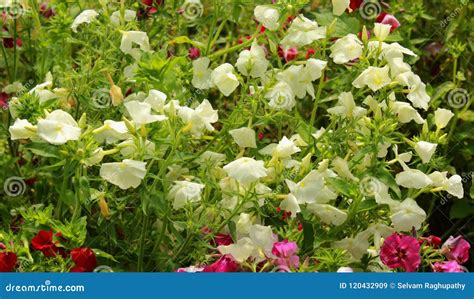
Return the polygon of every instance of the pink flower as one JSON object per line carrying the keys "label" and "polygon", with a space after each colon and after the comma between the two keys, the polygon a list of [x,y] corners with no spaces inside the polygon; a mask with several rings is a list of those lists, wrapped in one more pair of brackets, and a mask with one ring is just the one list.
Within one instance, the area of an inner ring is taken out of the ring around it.
{"label": "pink flower", "polygon": [[455,261],[447,261],[443,262],[437,262],[432,265],[434,273],[435,272],[464,272],[464,271],[461,265],[460,265]]}
{"label": "pink flower", "polygon": [[456,260],[460,265],[468,261],[469,257],[470,244],[460,236],[456,237],[450,236],[445,242],[442,246],[441,250],[448,259],[449,260]]}
{"label": "pink flower", "polygon": [[420,245],[417,239],[410,236],[395,233],[386,238],[380,252],[380,258],[383,263],[392,269],[401,267],[408,272],[413,272],[417,269],[421,262],[421,258],[419,253],[420,249]]}
{"label": "pink flower", "polygon": [[376,22],[378,23],[387,24],[391,25],[390,32],[392,32],[396,29],[400,27],[401,24],[400,23],[393,15],[383,12],[376,18]]}
{"label": "pink flower", "polygon": [[188,53],[188,57],[192,60],[194,60],[200,57],[200,52],[199,48],[191,47],[190,49],[189,47]]}
{"label": "pink flower", "polygon": [[278,266],[290,268],[299,268],[299,258],[296,254],[297,249],[297,244],[294,242],[288,242],[288,240],[284,240],[280,242],[276,242],[273,244],[272,253],[278,258],[274,261]]}
{"label": "pink flower", "polygon": [[236,271],[238,267],[238,263],[229,255],[222,255],[217,261],[210,265],[205,267],[204,268],[202,272],[236,272]]}

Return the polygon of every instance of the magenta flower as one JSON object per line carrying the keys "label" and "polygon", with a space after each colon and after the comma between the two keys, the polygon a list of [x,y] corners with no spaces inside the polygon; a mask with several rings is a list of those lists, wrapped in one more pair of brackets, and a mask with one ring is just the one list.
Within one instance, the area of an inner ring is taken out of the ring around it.
{"label": "magenta flower", "polygon": [[380,254],[380,258],[383,263],[392,269],[397,268],[402,268],[408,272],[413,272],[417,269],[421,262],[421,258],[419,253],[420,249],[420,245],[416,238],[409,236],[395,233],[386,238],[381,248]]}
{"label": "magenta flower", "polygon": [[468,261],[469,257],[470,244],[464,239],[460,236],[456,237],[450,236],[445,242],[442,246],[441,250],[448,259],[449,260],[456,260],[460,265]]}
{"label": "magenta flower", "polygon": [[204,268],[202,272],[236,272],[236,271],[238,267],[238,263],[229,255],[222,255],[217,261],[210,265],[205,267]]}
{"label": "magenta flower", "polygon": [[464,272],[464,271],[461,265],[460,265],[455,261],[447,261],[443,262],[438,262],[434,263],[432,267],[434,272]]}
{"label": "magenta flower", "polygon": [[274,260],[277,266],[289,268],[299,268],[299,258],[296,254],[297,249],[297,244],[294,242],[288,242],[288,240],[284,240],[280,242],[274,242],[272,250],[272,254],[278,258]]}
{"label": "magenta flower", "polygon": [[198,48],[192,47],[188,49],[188,57],[192,60],[194,60],[200,57],[200,49]]}

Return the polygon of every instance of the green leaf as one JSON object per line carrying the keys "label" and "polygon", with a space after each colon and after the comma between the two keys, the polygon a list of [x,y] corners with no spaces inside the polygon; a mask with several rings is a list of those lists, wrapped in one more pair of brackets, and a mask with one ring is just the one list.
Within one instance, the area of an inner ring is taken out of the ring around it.
{"label": "green leaf", "polygon": [[469,217],[474,215],[474,204],[464,200],[459,200],[454,203],[451,208],[450,213],[450,218],[453,219],[461,219]]}
{"label": "green leaf", "polygon": [[106,253],[106,252],[99,249],[93,249],[94,254],[95,252],[96,257],[103,258],[110,260],[111,260],[118,263],[118,261],[110,254]]}
{"label": "green leaf", "polygon": [[192,45],[196,47],[203,48],[205,45],[203,43],[191,40],[189,37],[185,36],[179,36],[170,41],[171,44],[175,43],[178,44],[182,44],[187,43]]}
{"label": "green leaf", "polygon": [[368,211],[376,208],[379,206],[376,202],[375,200],[371,199],[368,199],[364,200],[359,204],[357,208],[357,212],[359,212]]}
{"label": "green leaf", "polygon": [[48,144],[42,143],[30,143],[22,146],[24,147],[22,148],[29,150],[34,154],[35,154],[39,156],[53,158],[59,158],[60,156],[58,148],[54,146]]}
{"label": "green leaf", "polygon": [[398,199],[401,199],[401,191],[398,185],[393,177],[387,170],[383,169],[377,169],[377,170],[374,175],[377,178],[385,184],[396,194]]}
{"label": "green leaf", "polygon": [[338,178],[328,178],[330,177],[324,179],[331,185],[335,191],[336,191],[350,198],[354,197],[354,193],[352,192],[353,188],[353,185],[346,181],[342,179]]}

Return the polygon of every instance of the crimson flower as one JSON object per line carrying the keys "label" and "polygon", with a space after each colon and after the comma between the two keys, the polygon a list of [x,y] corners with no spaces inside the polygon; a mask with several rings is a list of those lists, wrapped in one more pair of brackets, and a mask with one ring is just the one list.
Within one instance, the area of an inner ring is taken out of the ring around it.
{"label": "crimson flower", "polygon": [[222,255],[217,261],[210,265],[205,267],[202,272],[236,272],[236,271],[238,267],[238,263],[229,255]]}
{"label": "crimson flower", "polygon": [[460,265],[468,261],[469,257],[470,244],[464,239],[460,236],[456,237],[450,236],[445,242],[442,246],[442,251],[449,260],[456,260]]}
{"label": "crimson flower", "polygon": [[0,92],[0,108],[5,109],[9,108],[8,107],[9,96],[8,94],[4,92]]}
{"label": "crimson flower", "polygon": [[361,6],[364,1],[365,0],[350,0],[350,4],[349,6],[352,10],[356,10],[357,9]]}
{"label": "crimson flower", "polygon": [[386,238],[380,250],[380,258],[383,263],[392,269],[397,268],[402,268],[408,272],[413,272],[417,269],[421,262],[420,252],[420,245],[417,239],[410,236],[395,233]]}
{"label": "crimson flower", "polygon": [[82,248],[76,248],[72,250],[71,251],[71,258],[74,262],[76,265],[69,271],[72,272],[93,272],[97,264],[97,262],[95,254],[90,248],[84,247],[80,247]]}
{"label": "crimson flower", "polygon": [[32,247],[36,250],[42,251],[43,254],[47,257],[53,257],[57,255],[57,253],[61,253],[61,256],[65,252],[54,244],[59,242],[53,242],[53,233],[54,232],[50,231],[41,230],[32,240]]}
{"label": "crimson flower", "polygon": [[15,268],[17,261],[17,256],[15,253],[11,252],[0,252],[0,272],[11,272]]}
{"label": "crimson flower", "polygon": [[441,244],[441,238],[438,237],[433,235],[431,235],[427,237],[420,237],[420,241],[419,239],[420,244],[425,243],[436,248],[438,248]]}
{"label": "crimson flower", "polygon": [[214,241],[217,247],[218,246],[226,246],[232,244],[233,244],[233,240],[231,236],[232,235],[219,233],[214,236]]}
{"label": "crimson flower", "polygon": [[199,48],[192,47],[188,49],[188,57],[192,60],[194,60],[200,57],[200,53],[201,55]]}

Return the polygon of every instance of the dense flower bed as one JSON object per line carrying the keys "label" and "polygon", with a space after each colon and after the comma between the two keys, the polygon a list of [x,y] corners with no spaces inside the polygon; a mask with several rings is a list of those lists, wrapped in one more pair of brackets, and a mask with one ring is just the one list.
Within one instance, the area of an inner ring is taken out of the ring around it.
{"label": "dense flower bed", "polygon": [[[323,6],[302,1],[237,1],[219,4],[197,0],[175,1],[102,1],[87,3],[8,1],[3,7],[3,88],[1,101],[7,133],[4,144],[5,181],[0,236],[0,271],[154,271],[209,272],[405,271],[466,272],[470,247],[469,238],[456,229],[443,238],[431,234],[429,222],[439,198],[456,200],[470,197],[467,182],[450,163],[446,150],[460,114],[468,112],[470,103],[446,102],[410,66],[423,54],[402,44],[399,31],[404,25],[383,1],[331,0]],[[182,35],[183,30],[197,33]]]}

